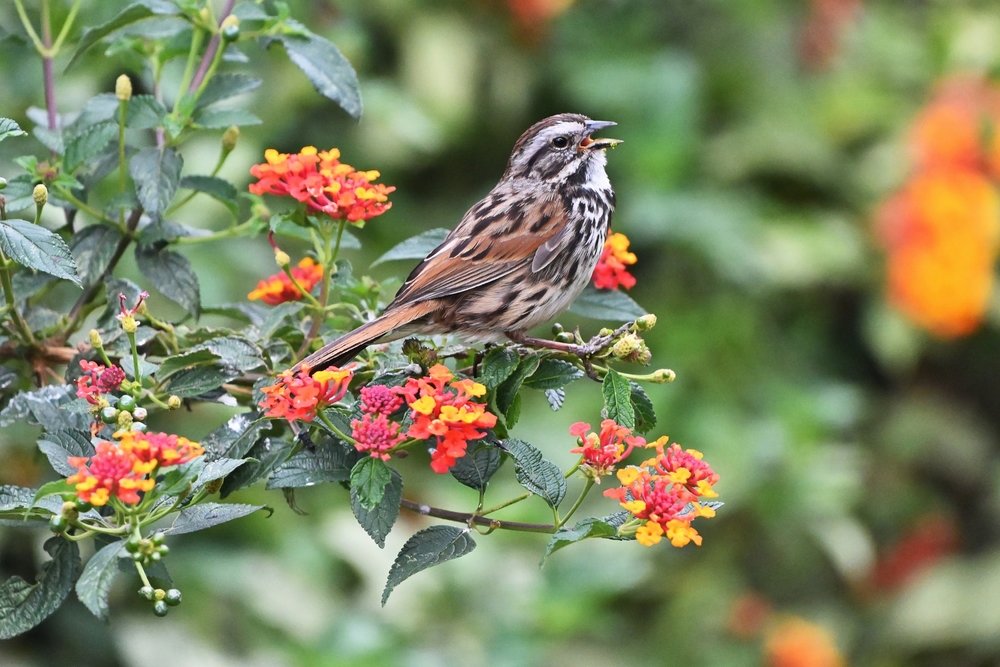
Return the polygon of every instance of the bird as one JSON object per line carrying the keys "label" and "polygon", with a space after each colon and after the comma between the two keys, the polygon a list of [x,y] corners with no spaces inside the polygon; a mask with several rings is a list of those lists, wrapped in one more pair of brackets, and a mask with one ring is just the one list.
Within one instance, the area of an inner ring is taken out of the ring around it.
{"label": "bird", "polygon": [[617,125],[613,122],[593,120],[581,114],[565,113],[546,118],[529,127],[516,142],[501,180],[484,198],[470,208],[448,236],[413,269],[391,302],[378,317],[345,334],[303,359],[291,370],[312,372],[345,364],[370,345],[416,335],[455,334],[470,345],[508,340],[573,351],[571,344],[528,338],[525,332],[565,311],[590,281],[608,235],[616,198],[606,171],[606,150],[623,142],[617,139],[591,137],[596,132]]}

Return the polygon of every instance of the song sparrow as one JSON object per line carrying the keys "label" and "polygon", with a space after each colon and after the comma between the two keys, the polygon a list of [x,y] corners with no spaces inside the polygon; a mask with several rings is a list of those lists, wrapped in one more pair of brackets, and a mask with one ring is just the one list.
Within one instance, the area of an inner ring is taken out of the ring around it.
{"label": "song sparrow", "polygon": [[605,171],[605,149],[620,144],[619,139],[591,138],[592,133],[616,124],[575,114],[561,114],[544,119],[531,127],[517,140],[503,177],[488,195],[469,210],[441,244],[414,269],[382,315],[335,340],[299,363],[315,370],[345,363],[370,344],[418,334],[456,333],[470,343],[495,342],[505,338],[559,346],[556,342],[525,338],[524,332],[566,310],[588,283],[604,247],[616,198]]}

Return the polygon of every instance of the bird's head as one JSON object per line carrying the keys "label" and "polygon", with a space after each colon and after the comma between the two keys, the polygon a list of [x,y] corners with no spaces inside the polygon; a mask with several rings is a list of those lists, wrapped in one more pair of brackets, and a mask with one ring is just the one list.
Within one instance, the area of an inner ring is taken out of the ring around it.
{"label": "bird's head", "polygon": [[515,145],[504,178],[527,178],[558,182],[579,179],[583,181],[596,176],[595,169],[602,174],[606,162],[605,149],[616,146],[622,140],[606,138],[593,138],[592,134],[602,129],[615,126],[614,122],[592,120],[583,115],[566,113],[549,117],[536,123],[523,133]]}

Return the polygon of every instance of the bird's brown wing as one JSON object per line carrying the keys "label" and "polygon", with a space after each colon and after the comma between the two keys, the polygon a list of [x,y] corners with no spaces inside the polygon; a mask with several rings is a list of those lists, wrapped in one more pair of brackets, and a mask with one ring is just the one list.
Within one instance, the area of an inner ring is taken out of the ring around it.
{"label": "bird's brown wing", "polygon": [[504,277],[521,267],[531,265],[536,271],[548,264],[567,240],[562,232],[567,228],[568,215],[558,198],[531,207],[514,211],[496,205],[494,214],[480,206],[473,207],[448,237],[415,268],[397,294],[389,308],[452,295],[478,288]]}

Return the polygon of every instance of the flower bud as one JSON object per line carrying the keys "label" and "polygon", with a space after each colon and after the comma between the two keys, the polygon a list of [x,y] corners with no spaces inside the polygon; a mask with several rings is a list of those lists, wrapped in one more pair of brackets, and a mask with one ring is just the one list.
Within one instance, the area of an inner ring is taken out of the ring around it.
{"label": "flower bud", "polygon": [[164,617],[168,614],[169,610],[167,603],[163,600],[157,600],[154,604],[153,610],[155,615],[159,617]]}
{"label": "flower bud", "polygon": [[7,180],[4,178],[0,177],[0,190],[6,189],[7,185]]}
{"label": "flower bud", "polygon": [[223,40],[227,42],[231,42],[237,40],[240,34],[239,19],[234,15],[230,14],[223,21],[221,25],[221,32]]}
{"label": "flower bud", "polygon": [[123,101],[128,101],[132,95],[132,85],[130,79],[126,74],[122,74],[117,78],[115,88],[115,94],[118,100]]}
{"label": "flower bud", "polygon": [[210,22],[212,18],[210,10],[206,6],[199,11],[199,17],[202,21],[206,23]]}
{"label": "flower bud", "polygon": [[144,586],[139,589],[138,594],[145,599],[151,601],[154,599],[154,589],[150,586]]}
{"label": "flower bud", "polygon": [[276,262],[279,267],[284,268],[289,266],[291,261],[290,256],[286,253],[278,248],[275,248],[274,253]]}
{"label": "flower bud", "polygon": [[651,374],[650,381],[656,383],[668,383],[674,381],[676,377],[675,373],[669,369],[658,369]]}
{"label": "flower bud", "polygon": [[171,588],[173,589],[166,590],[166,594],[164,600],[168,606],[176,606],[180,604],[182,600],[182,595],[180,590]]}
{"label": "flower bud", "polygon": [[239,138],[240,133],[238,127],[232,124],[224,133],[221,140],[223,151],[227,153],[231,152],[235,147]]}
{"label": "flower bud", "polygon": [[167,402],[168,408],[173,410],[181,408],[181,398],[175,395],[168,396]]}
{"label": "flower bud", "polygon": [[603,337],[604,336],[609,336],[613,334],[615,332],[611,329],[607,328],[603,328],[599,330],[598,335]]}
{"label": "flower bud", "polygon": [[146,409],[141,407],[136,407],[132,412],[134,419],[138,422],[144,421],[148,413]]}
{"label": "flower bud", "polygon": [[220,28],[224,29],[230,26],[239,26],[240,22],[238,17],[233,14],[229,14],[222,22]]}
{"label": "flower bud", "polygon": [[100,414],[101,421],[107,424],[115,424],[118,420],[118,409],[114,407],[108,406],[101,409]]}
{"label": "flower bud", "polygon": [[40,183],[34,187],[32,195],[35,203],[38,207],[44,206],[48,200],[48,191],[45,185]]}
{"label": "flower bud", "polygon": [[103,348],[103,341],[101,337],[99,332],[95,329],[91,329],[89,333],[89,337],[91,346],[96,349]]}
{"label": "flower bud", "polygon": [[121,317],[120,320],[122,325],[122,329],[127,333],[135,333],[138,327],[138,323],[133,315],[129,314]]}
{"label": "flower bud", "polygon": [[643,332],[651,329],[657,324],[657,318],[655,314],[646,314],[636,320],[635,321],[633,329],[637,332]]}
{"label": "flower bud", "polygon": [[125,410],[120,410],[118,414],[117,423],[118,428],[124,430],[128,430],[133,422],[133,418],[131,413]]}
{"label": "flower bud", "polygon": [[564,327],[558,322],[553,324],[551,330],[553,335],[557,335],[564,332]]}
{"label": "flower bud", "polygon": [[575,337],[572,333],[563,331],[555,335],[555,339],[557,342],[566,343],[575,343]]}
{"label": "flower bud", "polygon": [[651,354],[642,338],[633,333],[627,333],[612,346],[611,352],[614,357],[628,362],[646,364],[651,360]]}
{"label": "flower bud", "polygon": [[68,527],[68,521],[64,516],[56,515],[51,518],[49,522],[49,527],[52,532],[58,534],[65,532]]}
{"label": "flower bud", "polygon": [[163,600],[166,596],[166,591],[158,588],[154,590],[154,600]]}

